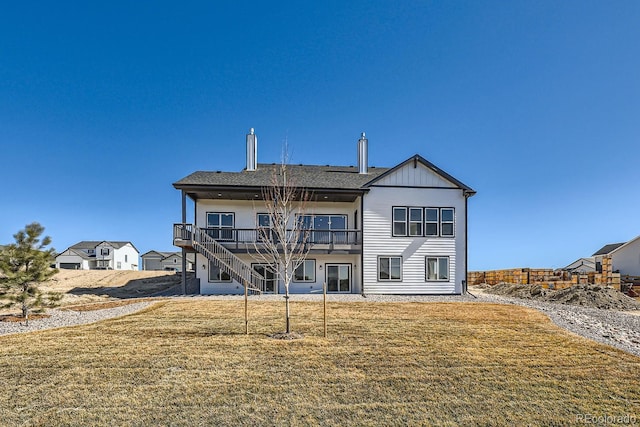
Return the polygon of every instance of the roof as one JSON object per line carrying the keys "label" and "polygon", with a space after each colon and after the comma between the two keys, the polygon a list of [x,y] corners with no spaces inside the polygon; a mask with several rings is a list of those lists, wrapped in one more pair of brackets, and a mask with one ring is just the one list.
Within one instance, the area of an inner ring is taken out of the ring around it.
{"label": "roof", "polygon": [[[161,251],[151,250],[140,256],[142,257],[146,257],[151,254],[156,254],[160,256],[164,260],[173,256],[182,257],[182,255],[180,251]],[[187,254],[187,259],[192,260],[193,258],[191,254]]]}
{"label": "roof", "polygon": [[68,256],[70,255],[77,256],[83,259],[88,260],[95,259],[95,256],[91,256],[89,255],[85,252],[80,249],[67,248],[66,250],[56,255],[56,258],[60,256]]}
{"label": "roof", "polygon": [[77,249],[79,250],[94,249],[101,244],[105,243],[116,249],[119,249],[125,245],[129,244],[137,251],[139,251],[135,247],[132,242],[128,241],[81,241],[69,247],[68,249]]}
{"label": "roof", "polygon": [[[417,154],[392,168],[380,167],[368,167],[368,174],[360,174],[358,168],[354,166],[347,166],[287,165],[287,169],[295,179],[295,186],[312,190],[340,190],[366,192],[370,186],[380,179],[412,162],[418,162],[450,182],[470,195],[475,195],[475,191]],[[251,171],[243,170],[239,172],[205,171],[195,172],[172,184],[177,189],[192,189],[201,187],[259,189],[269,184],[274,174],[281,165],[275,164],[259,164],[256,170]]]}
{"label": "roof", "polygon": [[604,246],[592,255],[593,256],[601,255],[605,255],[610,253],[626,243],[627,242],[624,242],[620,243],[608,244]]}
{"label": "roof", "polygon": [[[382,168],[370,167],[367,174],[360,174],[356,166],[335,166],[327,165],[323,166],[309,165],[287,165],[287,169],[296,180],[295,185],[302,188],[345,189],[361,189],[365,184],[389,170],[389,168]],[[179,188],[192,185],[216,186],[251,187],[260,188],[269,184],[273,175],[281,165],[277,164],[258,164],[257,170],[251,171],[243,170],[239,172],[214,172],[198,171],[174,183],[174,187]]]}

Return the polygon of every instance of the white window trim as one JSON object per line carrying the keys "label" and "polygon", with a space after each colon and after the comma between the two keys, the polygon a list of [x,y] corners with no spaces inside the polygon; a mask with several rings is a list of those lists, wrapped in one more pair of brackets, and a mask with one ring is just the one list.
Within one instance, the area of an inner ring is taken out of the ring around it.
{"label": "white window trim", "polygon": [[[380,282],[402,282],[403,278],[403,261],[402,256],[394,255],[379,255],[377,261],[377,280]],[[391,258],[396,258],[400,259],[400,277],[397,279],[391,277]],[[386,279],[382,279],[380,276],[381,271],[380,264],[381,259],[389,259],[389,274],[390,278]]]}
{"label": "white window trim", "polygon": [[[235,212],[226,212],[212,211],[208,211],[205,214],[206,229],[219,230],[219,236],[218,241],[227,241],[227,242],[235,240],[234,232],[235,228]],[[219,219],[219,226],[213,226],[209,225],[209,215],[218,215]],[[232,221],[231,226],[222,225],[222,215],[231,215]],[[231,238],[227,239],[222,237],[222,230],[231,230]]]}
{"label": "white window trim", "polygon": [[[430,255],[425,257],[425,282],[449,282],[451,279],[451,272],[450,257],[448,256]],[[440,259],[447,259],[447,278],[445,279],[435,278],[437,279],[429,279],[429,274],[428,269],[429,263],[429,259],[436,259],[436,266],[437,270],[436,273],[436,277],[440,277],[440,270],[439,272],[440,264]]]}

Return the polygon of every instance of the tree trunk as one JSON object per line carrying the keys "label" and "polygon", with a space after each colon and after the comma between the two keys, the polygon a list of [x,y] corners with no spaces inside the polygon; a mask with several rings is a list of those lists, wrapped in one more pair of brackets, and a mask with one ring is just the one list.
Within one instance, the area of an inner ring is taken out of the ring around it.
{"label": "tree trunk", "polygon": [[22,315],[25,320],[25,325],[28,326],[28,307],[26,303],[24,301],[22,304],[21,310],[22,308]]}
{"label": "tree trunk", "polygon": [[287,292],[284,298],[285,298],[286,316],[286,334],[290,334],[291,333],[290,322],[290,314],[289,299],[288,290]]}

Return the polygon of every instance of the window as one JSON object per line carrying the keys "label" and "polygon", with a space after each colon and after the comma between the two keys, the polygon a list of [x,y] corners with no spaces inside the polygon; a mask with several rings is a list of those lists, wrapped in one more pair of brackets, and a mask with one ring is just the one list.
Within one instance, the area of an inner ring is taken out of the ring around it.
{"label": "window", "polygon": [[398,256],[380,256],[378,259],[378,281],[402,281],[401,267],[402,263],[402,258]]}
{"label": "window", "polygon": [[304,215],[299,217],[297,221],[301,224],[301,228],[307,230],[312,230],[308,240],[312,243],[320,244],[341,243],[347,243],[347,232],[336,232],[336,230],[347,230],[347,215]]}
{"label": "window", "polygon": [[272,229],[271,218],[270,214],[264,213],[258,213],[256,218],[257,232],[257,241],[268,241],[272,240],[275,236]]}
{"label": "window", "polygon": [[224,241],[233,241],[234,213],[225,213],[209,212],[206,214],[207,218],[207,232],[213,239]]}
{"label": "window", "polygon": [[441,208],[441,236],[446,237],[450,237],[454,236],[454,208]]}
{"label": "window", "polygon": [[393,236],[407,236],[407,208],[403,207],[393,207]]}
{"label": "window", "polygon": [[117,269],[121,269],[122,267],[121,268],[121,263],[119,260],[117,263]]}
{"label": "window", "polygon": [[108,256],[110,252],[108,248],[101,248],[101,255],[106,256],[107,254]]}
{"label": "window", "polygon": [[409,236],[423,236],[422,227],[422,222],[423,224],[422,218],[423,208],[409,208]]}
{"label": "window", "polygon": [[430,207],[426,208],[418,207],[393,207],[392,214],[392,232],[393,236],[430,237],[454,237],[455,231],[455,208],[442,208]]}
{"label": "window", "polygon": [[127,263],[128,261],[128,256],[126,253],[124,257],[124,262]]}
{"label": "window", "polygon": [[88,248],[87,253],[91,255],[91,254],[95,254],[95,249],[89,249]]}
{"label": "window", "polygon": [[426,281],[449,281],[449,257],[426,257]]}
{"label": "window", "polygon": [[227,272],[223,271],[218,267],[213,264],[213,262],[209,262],[209,282],[230,282],[232,281],[230,276]]}
{"label": "window", "polygon": [[298,282],[315,282],[315,270],[316,260],[304,260],[301,265],[300,265],[295,269],[294,274],[293,281]]}
{"label": "window", "polygon": [[439,209],[435,208],[425,208],[425,236],[439,236]]}

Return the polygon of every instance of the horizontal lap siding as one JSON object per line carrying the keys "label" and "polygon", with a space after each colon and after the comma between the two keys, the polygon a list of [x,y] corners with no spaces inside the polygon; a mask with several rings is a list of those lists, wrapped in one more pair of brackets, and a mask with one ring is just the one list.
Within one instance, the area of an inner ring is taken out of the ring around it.
{"label": "horizontal lap siding", "polygon": [[[464,246],[465,242],[464,229],[464,198],[461,191],[444,189],[374,187],[364,199],[363,220],[364,227],[363,234],[364,292],[371,294],[456,294],[461,293],[461,281],[464,277]],[[392,227],[392,206],[447,207],[454,207],[456,211],[455,226],[455,238],[414,237],[393,237],[391,233]],[[402,256],[402,282],[378,281],[378,255]],[[446,282],[426,282],[425,277],[425,256],[448,256],[450,280]]]}

